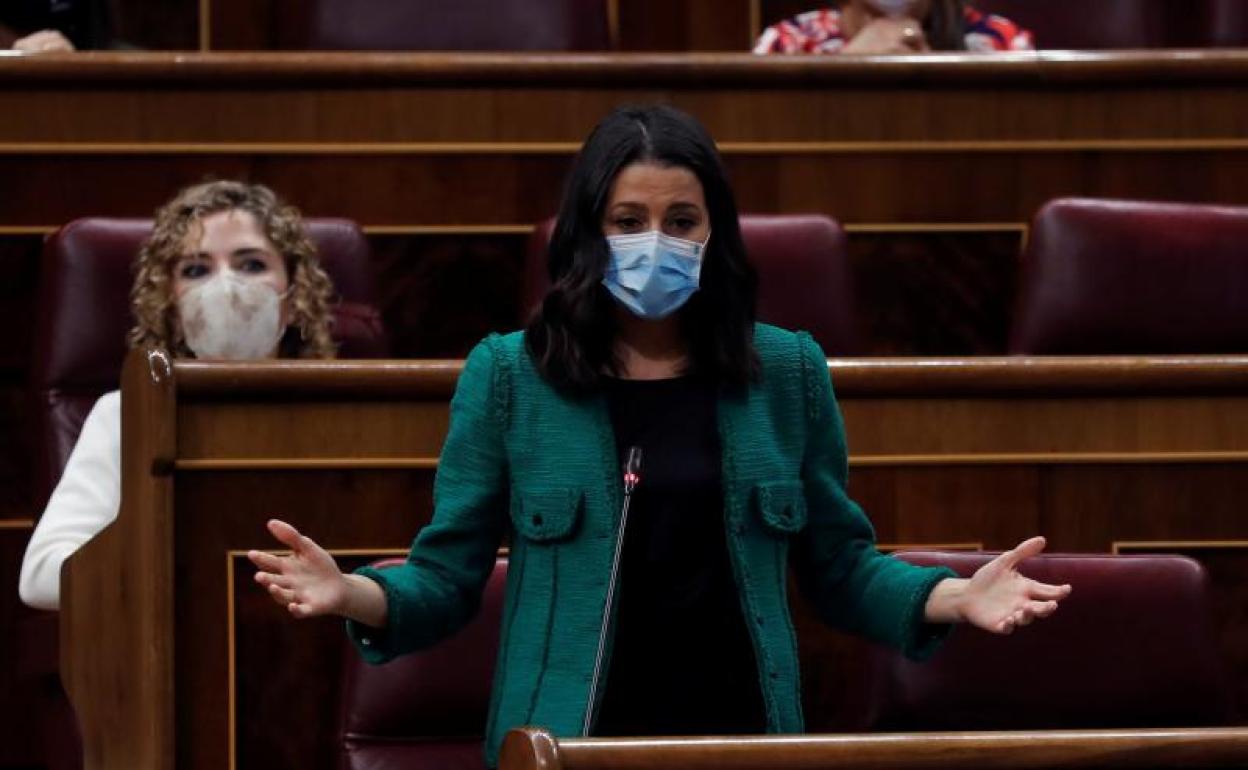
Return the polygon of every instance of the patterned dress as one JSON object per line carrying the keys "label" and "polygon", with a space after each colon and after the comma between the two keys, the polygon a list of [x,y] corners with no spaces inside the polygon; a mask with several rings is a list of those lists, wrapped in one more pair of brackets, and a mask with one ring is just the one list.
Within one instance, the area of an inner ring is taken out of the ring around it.
{"label": "patterned dress", "polygon": [[[838,9],[826,8],[806,12],[766,28],[758,39],[753,49],[755,54],[826,54],[839,53],[848,42],[844,35],[842,14]],[[971,52],[1034,51],[1034,41],[1031,33],[1006,18],[967,7],[964,12],[966,30],[965,37],[966,49]]]}

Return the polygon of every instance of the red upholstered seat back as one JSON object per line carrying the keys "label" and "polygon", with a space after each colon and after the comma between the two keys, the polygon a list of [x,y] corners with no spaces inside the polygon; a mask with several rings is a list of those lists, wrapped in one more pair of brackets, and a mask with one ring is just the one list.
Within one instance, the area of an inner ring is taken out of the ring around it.
{"label": "red upholstered seat back", "polygon": [[[1033,33],[1038,49],[1114,49],[1166,47],[1193,43],[1184,39],[1199,20],[1199,0],[1032,0],[973,0],[972,5],[980,10],[1005,16]],[[1184,22],[1191,18],[1191,26]]]}
{"label": "red upholstered seat back", "polygon": [[[781,215],[744,215],[740,217],[741,231],[748,255],[759,275],[758,320],[789,329],[809,331],[828,356],[848,356],[860,352],[861,343],[855,323],[852,280],[845,234],[838,222],[826,216],[811,214]],[[546,254],[555,220],[549,219],[538,224],[529,242],[524,274],[523,305],[527,312],[537,306],[549,285]]]}
{"label": "red upholstered seat back", "polygon": [[[42,506],[68,458],[87,414],[99,395],[118,386],[128,330],[133,326],[128,295],[134,278],[133,265],[141,243],[151,231],[151,220],[90,218],[68,223],[47,239],[44,247],[31,383],[34,401],[34,445],[37,449],[33,497],[36,506]],[[308,231],[342,301],[335,313],[334,333],[344,357],[384,357],[389,351],[379,315],[371,305],[374,300],[368,242],[352,221],[336,219],[308,220]]]}
{"label": "red upholstered seat back", "polygon": [[[1219,725],[1229,720],[1229,697],[1220,674],[1219,655],[1210,630],[1206,572],[1198,562],[1178,555],[1052,555],[1036,557],[1022,564],[1021,573],[1046,583],[1070,583],[1074,589],[1053,616],[1005,637],[969,628],[959,628],[934,657],[920,664],[893,657],[890,689],[878,727],[887,730],[1058,729]],[[912,552],[899,555],[909,563],[947,566],[968,577],[995,554]]]}
{"label": "red upholstered seat back", "polygon": [[1050,202],[1035,217],[1022,265],[1020,290],[1010,342],[1011,352],[1031,354],[1197,353],[1248,351],[1248,256],[1248,208],[1071,198]]}
{"label": "red upholstered seat back", "polygon": [[342,770],[376,770],[401,767],[407,770],[481,770],[484,766],[483,744],[497,648],[507,573],[507,559],[499,558],[485,588],[479,613],[466,627],[429,650],[407,655],[376,667],[365,664],[349,643],[345,645],[342,727]]}
{"label": "red upholstered seat back", "polygon": [[1208,31],[1205,45],[1212,46],[1243,47],[1248,44],[1248,4],[1241,0],[1208,0],[1209,9],[1207,23]]}
{"label": "red upholstered seat back", "polygon": [[610,43],[606,3],[595,0],[421,0],[417,2],[378,2],[374,0],[283,0],[276,5],[282,18],[280,47],[289,49],[346,50],[583,51],[608,49]]}

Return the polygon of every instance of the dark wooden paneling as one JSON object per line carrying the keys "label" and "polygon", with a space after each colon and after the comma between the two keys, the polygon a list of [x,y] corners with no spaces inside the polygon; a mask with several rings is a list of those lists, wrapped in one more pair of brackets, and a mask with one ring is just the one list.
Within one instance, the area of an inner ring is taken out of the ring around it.
{"label": "dark wooden paneling", "polygon": [[44,754],[42,718],[45,714],[45,687],[49,684],[46,679],[30,670],[38,651],[30,648],[43,640],[29,637],[27,625],[34,613],[19,603],[16,590],[22,554],[30,535],[28,527],[8,527],[0,520],[0,585],[3,589],[0,601],[0,686],[0,767],[34,767],[41,764]]}
{"label": "dark wooden paneling", "polygon": [[[308,623],[294,621],[254,583],[249,562],[240,555],[227,559],[227,552],[274,547],[263,523],[274,515],[289,520],[308,535],[337,549],[403,549],[427,520],[432,504],[432,472],[198,473],[181,474],[175,482],[179,527],[178,593],[200,597],[179,607],[177,647],[180,659],[189,662],[178,669],[178,691],[196,694],[178,703],[180,768],[226,767],[230,746],[220,739],[229,732],[230,691],[220,684],[232,681],[236,688],[235,721],[240,768],[287,767],[336,768],[337,702],[343,635],[342,621],[322,618]],[[230,612],[234,620],[235,670],[227,670]],[[237,569],[232,586],[227,583],[227,560]],[[230,522],[224,526],[218,512],[231,510]],[[348,566],[366,556],[345,559]]]}
{"label": "dark wooden paneling", "polygon": [[285,21],[275,13],[276,5],[272,0],[209,0],[208,29],[201,32],[201,36],[207,36],[209,50],[261,51],[277,49],[281,33],[280,25]]}
{"label": "dark wooden paneling", "polygon": [[618,0],[620,51],[747,51],[751,38],[749,8],[750,0]]}
{"label": "dark wooden paneling", "polygon": [[880,232],[851,233],[849,241],[860,330],[864,329],[872,355],[967,355],[1004,353],[1011,323],[1022,231],[1001,232],[916,233]]}
{"label": "dark wooden paneling", "polygon": [[[348,216],[367,226],[523,226],[545,218],[556,209],[571,154],[335,155],[104,154],[73,157],[40,154],[0,155],[0,174],[29,181],[23,190],[0,201],[0,222],[41,227],[86,215],[148,216],[174,189],[207,177],[237,177],[262,181],[290,194],[308,215]],[[1241,152],[1039,152],[988,157],[974,151],[925,154],[874,152],[771,154],[729,152],[725,158],[742,211],[758,212],[826,212],[846,223],[1021,224],[1045,202],[1057,196],[1072,195],[1248,204],[1248,148]],[[124,194],[117,194],[116,179],[128,179]]]}
{"label": "dark wooden paneling", "polygon": [[147,0],[112,0],[116,9],[115,36],[126,45],[149,50],[197,50],[199,46],[199,2],[195,0],[162,0],[158,3]]}

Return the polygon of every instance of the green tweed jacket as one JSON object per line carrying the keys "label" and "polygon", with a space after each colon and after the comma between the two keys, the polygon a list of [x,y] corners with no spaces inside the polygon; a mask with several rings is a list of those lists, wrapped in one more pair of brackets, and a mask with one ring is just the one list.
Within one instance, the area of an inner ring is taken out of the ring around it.
{"label": "green tweed jacket", "polygon": [[[472,619],[503,536],[510,532],[512,544],[496,673],[486,737],[486,760],[493,767],[505,731],[521,725],[541,725],[561,736],[580,736],[590,709],[591,683],[605,608],[622,493],[617,450],[604,398],[562,396],[539,376],[526,352],[522,332],[484,339],[469,355],[451,404],[451,420],[435,483],[433,521],[418,534],[404,566],[360,571],[382,585],[388,600],[388,626],[379,630],[348,623],[348,630],[365,659],[375,663],[436,643]],[[944,634],[922,621],[925,601],[934,584],[952,572],[910,566],[875,551],[872,526],[846,492],[846,441],[823,353],[808,335],[759,324],[754,339],[762,364],[762,381],[743,394],[721,397],[718,407],[727,542],[747,624],[751,632],[770,733],[802,732],[797,648],[785,589],[789,567],[828,623],[900,648],[914,658],[930,654]]]}

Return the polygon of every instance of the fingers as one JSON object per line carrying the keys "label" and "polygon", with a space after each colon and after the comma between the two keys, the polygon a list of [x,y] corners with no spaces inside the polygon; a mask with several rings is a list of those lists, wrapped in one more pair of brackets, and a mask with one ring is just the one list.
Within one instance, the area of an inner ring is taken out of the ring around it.
{"label": "fingers", "polygon": [[279,573],[283,572],[283,562],[282,558],[274,554],[268,552],[255,550],[250,550],[247,554],[248,559],[260,570],[264,572]]}
{"label": "fingers", "polygon": [[297,601],[297,596],[295,591],[275,584],[268,584],[267,588],[269,593],[277,603],[284,605],[289,605]]}
{"label": "fingers", "polygon": [[1051,616],[1058,608],[1058,601],[1027,601],[999,621],[994,629],[997,633],[1009,634],[1018,628],[1029,625],[1037,619],[1042,619]]}
{"label": "fingers", "polygon": [[1027,589],[1027,594],[1031,599],[1038,600],[1058,600],[1066,598],[1072,591],[1070,584],[1055,585],[1043,583],[1033,580],[1028,580]]}
{"label": "fingers", "polygon": [[277,519],[270,519],[266,525],[273,537],[296,553],[301,553],[305,546],[305,539],[292,525]]}
{"label": "fingers", "polygon": [[275,585],[284,588],[291,589],[295,587],[295,579],[286,575],[267,572],[257,572],[254,579],[258,583],[266,587]]}
{"label": "fingers", "polygon": [[1042,536],[1035,536],[1021,543],[1013,549],[1002,554],[1001,558],[1004,565],[1008,568],[1012,569],[1025,560],[1041,553],[1045,549],[1046,539]]}

